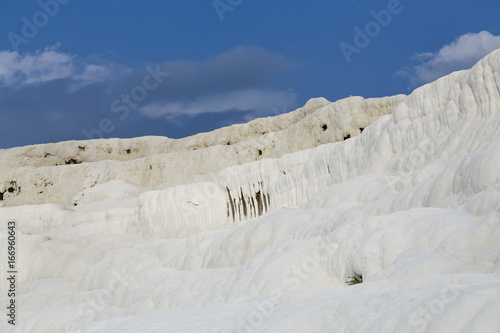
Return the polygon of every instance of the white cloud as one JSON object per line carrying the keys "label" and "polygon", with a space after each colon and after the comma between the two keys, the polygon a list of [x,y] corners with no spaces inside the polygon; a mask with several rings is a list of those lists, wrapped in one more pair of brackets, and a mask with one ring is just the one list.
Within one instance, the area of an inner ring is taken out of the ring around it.
{"label": "white cloud", "polygon": [[89,64],[84,66],[83,72],[72,76],[73,83],[68,86],[68,92],[75,92],[93,83],[103,82],[107,80],[112,78],[112,72],[111,68],[99,65]]}
{"label": "white cloud", "polygon": [[75,81],[76,80],[80,80],[90,82],[100,82],[104,81],[110,76],[111,72],[112,71],[108,68],[100,65],[90,64],[85,66],[83,73],[74,76]]}
{"label": "white cloud", "polygon": [[[0,53],[0,102],[3,119],[0,124],[28,121],[30,128],[44,128],[43,132],[31,134],[41,137],[51,137],[50,141],[68,140],[98,127],[102,118],[107,117],[119,122],[125,119],[121,110],[128,110],[135,116],[126,119],[137,123],[122,123],[119,135],[136,136],[160,133],[161,123],[176,136],[193,134],[193,128],[198,130],[214,128],[262,116],[273,115],[294,109],[297,105],[297,98],[279,73],[292,69],[294,65],[283,56],[257,47],[249,46],[236,48],[198,61],[184,60],[144,64],[140,67],[132,67],[94,54],[85,58],[53,48],[30,53],[5,51]],[[153,90],[148,90],[146,98],[137,101],[135,93],[137,87],[144,87],[144,81],[150,85],[158,83]],[[194,127],[189,124],[194,119],[201,121]],[[164,78],[162,72],[171,74]],[[39,127],[40,122],[47,126]]]}
{"label": "white cloud", "polygon": [[30,54],[23,54],[13,51],[0,51],[0,86],[15,86],[52,81],[52,80],[69,78],[75,83],[68,88],[72,92],[77,91],[82,87],[95,82],[102,82],[110,78],[112,72],[111,68],[86,62],[76,56],[58,51],[58,45]]}
{"label": "white cloud", "polygon": [[0,84],[6,86],[36,83],[69,77],[75,73],[75,68],[72,62],[74,57],[71,55],[59,52],[53,48],[46,48],[45,50],[37,52],[33,54],[28,54],[22,55],[16,52],[8,51],[0,51]]}
{"label": "white cloud", "polygon": [[411,60],[413,64],[399,71],[397,74],[404,76],[409,77],[411,86],[416,86],[422,84],[431,82],[454,71],[468,69],[485,56],[496,49],[500,48],[500,36],[495,36],[486,30],[479,33],[470,33],[459,36],[455,41],[442,47],[440,50],[434,53],[422,53],[414,55]]}
{"label": "white cloud", "polygon": [[145,106],[139,110],[142,114],[151,118],[160,118],[173,119],[181,115],[194,116],[204,113],[211,112],[221,112],[233,110],[244,111],[250,110],[259,113],[266,114],[270,114],[274,108],[281,109],[296,103],[296,94],[290,90],[285,91],[281,90],[265,90],[245,89],[223,94],[200,97],[196,101],[187,103],[181,102],[169,102],[160,104],[156,103]]}

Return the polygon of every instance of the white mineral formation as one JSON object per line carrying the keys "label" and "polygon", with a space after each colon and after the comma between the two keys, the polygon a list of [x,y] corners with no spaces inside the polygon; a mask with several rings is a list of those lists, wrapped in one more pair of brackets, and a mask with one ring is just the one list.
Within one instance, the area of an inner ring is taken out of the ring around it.
{"label": "white mineral formation", "polygon": [[0,332],[305,332],[500,332],[500,49],[483,59],[470,70],[457,72],[415,90],[411,95],[369,99],[352,97],[332,103],[322,98],[310,100],[304,107],[290,113],[232,126],[178,140],[156,137],[65,142],[0,150],[0,257],[7,258],[7,221],[16,221],[17,252],[16,327],[7,323],[8,290],[7,269],[0,267],[0,303],[4,312]]}

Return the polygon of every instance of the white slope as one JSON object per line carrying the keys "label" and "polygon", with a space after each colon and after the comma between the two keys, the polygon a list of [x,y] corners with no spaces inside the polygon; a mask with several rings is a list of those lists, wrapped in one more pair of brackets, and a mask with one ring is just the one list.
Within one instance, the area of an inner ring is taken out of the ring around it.
{"label": "white slope", "polygon": [[[390,114],[405,96],[399,96],[366,100],[360,97],[353,97],[332,103],[322,98],[312,99],[303,107],[291,113],[255,120],[246,124],[236,125],[178,140],[161,137],[147,137],[123,140],[118,139],[65,142],[0,150],[0,193],[4,193],[4,199],[0,204],[6,206],[48,203],[68,205],[88,202],[95,199],[82,198],[83,191],[112,180],[122,180],[145,189],[164,188],[196,181],[213,180],[216,173],[224,168],[266,158],[276,158],[286,154],[332,142],[343,141],[344,137],[357,135],[380,116]],[[10,187],[14,192],[7,192]]]}
{"label": "white slope", "polygon": [[[410,96],[366,100],[356,97],[332,103],[322,100],[311,101],[306,113],[283,126],[271,118],[252,122],[255,131],[246,127],[239,137],[232,126],[222,130],[202,149],[203,139],[188,138],[161,151],[162,138],[84,142],[94,149],[82,164],[56,167],[43,164],[44,152],[50,147],[58,158],[75,158],[62,152],[83,142],[25,147],[1,152],[5,207],[0,209],[2,243],[0,255],[6,258],[5,229],[9,219],[17,222],[19,250],[18,261],[18,317],[16,327],[0,325],[0,332],[500,332],[500,291],[500,49],[486,57],[468,71],[457,72],[414,91]],[[114,155],[107,161],[103,154],[111,145],[113,149],[138,149],[135,157]],[[351,286],[345,283],[355,276],[363,278],[363,283]],[[0,291],[7,291],[5,275],[0,276]],[[34,180],[45,194],[35,195]],[[3,307],[9,300],[3,292],[0,301]],[[33,157],[22,160],[21,155],[31,152]]]}

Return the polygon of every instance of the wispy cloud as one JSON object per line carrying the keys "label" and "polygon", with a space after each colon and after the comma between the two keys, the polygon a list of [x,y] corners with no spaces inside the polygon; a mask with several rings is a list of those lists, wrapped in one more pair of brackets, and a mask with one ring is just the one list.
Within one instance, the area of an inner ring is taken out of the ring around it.
{"label": "wispy cloud", "polygon": [[[280,79],[280,73],[294,67],[284,56],[256,47],[240,47],[221,53],[202,61],[182,60],[165,62],[158,64],[149,63],[135,68],[97,57],[83,58],[77,55],[64,53],[57,46],[32,53],[19,53],[11,51],[0,51],[0,124],[16,124],[24,129],[29,136],[22,136],[23,144],[85,138],[81,131],[95,128],[103,118],[110,118],[116,125],[116,131],[107,135],[127,137],[153,134],[179,137],[214,128],[257,116],[273,115],[273,109],[294,108],[296,103],[296,94]],[[147,92],[147,97],[135,106],[130,106],[129,115],[126,120],[119,119],[119,113],[113,113],[111,105],[118,99],[121,107],[128,106],[124,98],[131,94],[133,88],[142,85],[147,72],[146,68],[158,68],[170,74],[155,89]],[[21,136],[14,126],[7,126],[3,140],[19,141]],[[203,125],[195,128],[192,121],[196,116]],[[10,143],[0,141],[0,147],[6,147]]]}
{"label": "wispy cloud", "polygon": [[454,71],[472,68],[471,67],[482,58],[496,49],[500,48],[500,36],[495,36],[486,30],[479,33],[470,33],[459,36],[455,41],[442,47],[439,51],[432,53],[427,52],[414,55],[410,60],[410,64],[397,72],[397,74],[408,78],[410,82],[410,86],[413,88],[419,85],[431,82]]}
{"label": "wispy cloud", "polygon": [[116,66],[111,63],[104,64],[91,63],[74,55],[58,51],[60,45],[56,45],[31,53],[21,54],[15,51],[0,51],[0,86],[7,87],[44,83],[55,80],[70,79],[76,83],[67,88],[73,92],[91,83],[102,82],[109,79],[113,79],[112,74]]}
{"label": "wispy cloud", "polygon": [[7,86],[36,83],[66,78],[74,74],[75,69],[72,63],[73,56],[64,53],[60,53],[54,48],[47,48],[32,54],[28,54],[22,55],[14,51],[0,51],[0,85]]}
{"label": "wispy cloud", "polygon": [[286,106],[295,105],[296,101],[296,94],[291,90],[260,90],[251,89],[247,90],[239,90],[217,95],[212,95],[202,96],[194,101],[188,102],[178,101],[150,104],[140,109],[141,113],[152,118],[158,118],[173,119],[179,116],[188,116],[190,117],[207,112],[211,113],[231,111],[252,111],[260,114],[264,114],[275,108]]}
{"label": "wispy cloud", "polygon": [[170,120],[186,116],[191,117],[205,113],[218,113],[230,111],[250,111],[259,115],[269,115],[274,108],[281,109],[285,106],[293,107],[296,103],[296,94],[290,89],[276,88],[273,84],[273,79],[279,71],[293,67],[283,56],[254,46],[238,47],[230,51],[219,54],[204,61],[187,61],[167,62],[162,65],[163,70],[171,73],[170,79],[165,81],[157,91],[158,99],[138,109],[141,114],[151,118],[162,118]]}

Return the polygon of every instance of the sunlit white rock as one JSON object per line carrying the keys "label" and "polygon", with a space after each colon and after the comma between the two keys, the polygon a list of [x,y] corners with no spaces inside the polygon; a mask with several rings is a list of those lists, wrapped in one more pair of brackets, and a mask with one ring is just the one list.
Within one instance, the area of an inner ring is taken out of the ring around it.
{"label": "sunlit white rock", "polygon": [[[180,140],[153,138],[73,142],[17,148],[0,152],[5,207],[0,209],[2,243],[0,255],[6,258],[6,221],[17,221],[18,253],[18,319],[16,327],[0,326],[0,332],[446,332],[499,332],[500,300],[500,51],[494,52],[468,71],[457,72],[416,90],[410,95],[368,100],[355,97],[331,103],[323,99],[311,100],[305,107],[287,115],[263,119]],[[71,159],[85,163],[74,165],[48,166]],[[355,276],[362,277],[364,283],[350,286],[345,283]],[[0,291],[6,291],[6,279],[1,275]],[[3,292],[0,303],[9,301]]]}

